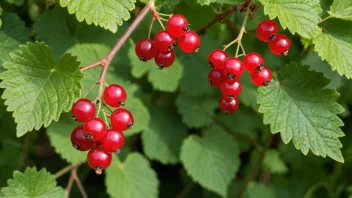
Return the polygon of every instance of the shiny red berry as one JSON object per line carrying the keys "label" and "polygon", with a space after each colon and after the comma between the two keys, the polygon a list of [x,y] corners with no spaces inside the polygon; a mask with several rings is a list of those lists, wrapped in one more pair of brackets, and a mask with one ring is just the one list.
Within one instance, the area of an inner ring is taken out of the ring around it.
{"label": "shiny red berry", "polygon": [[257,27],[256,31],[257,35],[257,37],[261,40],[265,42],[269,42],[271,40],[275,40],[276,37],[278,33],[278,27],[276,23],[272,20],[263,20]]}
{"label": "shiny red berry", "polygon": [[208,80],[210,84],[211,85],[215,87],[216,87],[220,88],[221,84],[226,78],[221,70],[213,69],[209,72],[208,76]]}
{"label": "shiny red berry", "polygon": [[112,84],[105,88],[103,97],[105,102],[107,104],[112,107],[118,107],[123,106],[125,105],[126,97],[127,97],[125,89],[121,86],[116,84]]}
{"label": "shiny red berry", "polygon": [[251,73],[251,79],[254,84],[258,86],[265,86],[269,85],[272,79],[272,73],[269,68],[268,68],[265,66],[263,66],[261,70]]}
{"label": "shiny red berry", "polygon": [[154,59],[155,63],[159,66],[160,69],[171,66],[174,63],[175,59],[175,55],[174,51],[164,52],[158,51],[155,56]]}
{"label": "shiny red berry", "polygon": [[231,58],[227,58],[226,62],[225,60],[223,71],[224,75],[230,79],[237,78],[241,76],[244,70],[244,67],[242,61],[240,59],[233,57],[229,57]]}
{"label": "shiny red berry", "polygon": [[107,152],[115,152],[122,148],[124,144],[124,136],[122,132],[116,131],[112,129],[109,129],[107,133],[105,138],[101,141],[101,145],[104,151]]}
{"label": "shiny red berry", "polygon": [[161,30],[155,35],[154,39],[154,43],[157,50],[164,52],[172,51],[173,49],[176,45],[176,41],[175,37],[171,36],[166,30]]}
{"label": "shiny red berry", "polygon": [[124,131],[129,129],[133,126],[134,122],[134,120],[133,116],[129,110],[122,108],[118,108],[120,109],[117,109],[112,113],[110,118],[112,126],[113,129],[119,131]]}
{"label": "shiny red berry", "polygon": [[72,112],[72,117],[75,121],[84,122],[90,119],[91,118],[93,118],[96,112],[95,104],[91,101],[90,100],[85,98],[81,98],[74,103],[71,110]]}
{"label": "shiny red berry", "polygon": [[235,112],[238,108],[239,106],[239,102],[238,98],[231,98],[231,99],[227,97],[221,96],[219,99],[218,104],[220,109],[223,113],[228,114]]}
{"label": "shiny red berry", "polygon": [[269,42],[269,48],[272,53],[276,55],[282,55],[287,56],[290,48],[291,43],[289,38],[286,35],[282,34],[278,34],[275,40]]}
{"label": "shiny red berry", "polygon": [[71,140],[72,146],[76,149],[80,151],[86,151],[92,148],[94,144],[95,143],[87,139],[83,132],[83,126],[79,126],[75,128],[71,134]]}
{"label": "shiny red berry", "polygon": [[184,52],[189,53],[196,52],[199,50],[200,44],[200,39],[197,33],[193,31],[189,31],[183,36],[179,37],[178,42],[180,49]]}
{"label": "shiny red berry", "polygon": [[148,39],[142,39],[136,44],[135,48],[135,52],[137,56],[138,56],[141,61],[145,62],[153,58],[156,52],[156,47],[155,49],[154,43],[152,40]]}
{"label": "shiny red berry", "polygon": [[99,175],[103,173],[101,172],[110,166],[112,160],[112,156],[111,153],[104,152],[103,148],[99,147],[95,147],[90,150],[87,155],[87,161],[90,167],[95,170],[96,174],[97,174]]}
{"label": "shiny red berry", "polygon": [[83,126],[83,131],[85,136],[90,140],[95,142],[98,141],[102,140],[105,136],[107,132],[106,123],[105,125],[104,121],[99,118],[91,118],[91,119],[85,122]]}
{"label": "shiny red berry", "polygon": [[239,80],[233,79],[227,79],[223,81],[221,87],[221,91],[223,95],[224,96],[230,99],[232,99],[236,97],[240,94],[242,90],[242,86]]}
{"label": "shiny red berry", "polygon": [[254,72],[258,70],[263,66],[264,62],[264,61],[261,55],[255,52],[251,52],[246,55],[245,55],[243,63],[246,70],[250,72]]}
{"label": "shiny red berry", "polygon": [[184,34],[190,30],[189,25],[187,20],[184,16],[179,14],[175,14],[170,17],[167,23],[167,29],[170,34],[175,37],[179,37],[184,35]]}
{"label": "shiny red berry", "polygon": [[208,61],[209,65],[213,68],[222,70],[225,62],[228,56],[228,54],[224,51],[219,49],[215,49],[210,53],[208,57]]}

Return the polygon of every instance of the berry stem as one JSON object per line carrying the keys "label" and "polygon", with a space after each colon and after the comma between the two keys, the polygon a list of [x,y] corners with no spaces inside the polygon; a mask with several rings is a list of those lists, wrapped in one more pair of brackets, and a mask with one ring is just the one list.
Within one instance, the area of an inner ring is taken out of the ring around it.
{"label": "berry stem", "polygon": [[71,164],[58,171],[58,172],[54,174],[55,178],[57,179],[65,174],[71,170],[76,167],[78,167],[82,164],[80,163],[76,163],[78,164]]}
{"label": "berry stem", "polygon": [[318,24],[322,23],[331,18],[334,18],[330,15],[321,20]]}

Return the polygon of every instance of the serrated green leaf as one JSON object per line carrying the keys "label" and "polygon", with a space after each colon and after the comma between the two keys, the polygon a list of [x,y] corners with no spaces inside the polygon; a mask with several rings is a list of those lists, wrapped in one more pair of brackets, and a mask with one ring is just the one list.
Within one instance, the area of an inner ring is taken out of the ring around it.
{"label": "serrated green leaf", "polygon": [[148,127],[142,134],[143,146],[145,154],[151,159],[157,160],[165,164],[174,164],[179,162],[179,154],[182,141],[187,135],[187,129],[175,115],[170,112],[161,109],[153,108],[151,111],[152,118],[150,123]]}
{"label": "serrated green leaf", "polygon": [[21,45],[19,50],[13,51],[10,55],[12,59],[4,63],[4,67],[6,71],[0,74],[0,79],[4,80],[0,84],[0,88],[5,88],[2,98],[6,100],[4,104],[8,106],[7,111],[13,111],[13,116],[17,125],[17,136],[21,136],[34,129],[37,130],[42,126],[47,127],[53,120],[57,121],[61,113],[69,110],[72,104],[80,95],[80,90],[82,87],[80,81],[84,76],[78,68],[79,64],[76,59],[69,54],[64,54],[54,66],[53,57],[50,48],[42,42],[36,42],[34,43],[27,43],[27,45]]}
{"label": "serrated green leaf", "polygon": [[292,34],[298,33],[303,37],[308,38],[312,38],[314,35],[314,31],[318,28],[318,24],[321,20],[319,15],[322,11],[320,5],[319,0],[259,0],[264,6],[264,13],[268,15],[272,19],[278,17],[281,25],[284,29],[288,28]]}
{"label": "serrated green leaf", "polygon": [[27,168],[24,173],[17,171],[13,172],[13,179],[8,180],[8,186],[1,189],[1,195],[8,198],[22,197],[41,198],[56,198],[65,197],[65,191],[61,187],[57,187],[57,184],[54,176],[49,173],[46,169],[42,169],[38,172],[35,167],[33,168]]}
{"label": "serrated green leaf", "polygon": [[323,24],[324,32],[317,32],[313,40],[315,47],[314,49],[322,59],[327,61],[331,65],[332,69],[337,71],[340,75],[344,75],[348,78],[352,78],[352,35],[350,30],[352,29],[352,22],[344,21],[336,19],[331,19]]}
{"label": "serrated green leaf", "polygon": [[24,2],[24,0],[4,0],[10,4],[15,4],[13,5],[19,6],[23,4]]}
{"label": "serrated green leaf", "polygon": [[227,4],[238,4],[243,2],[243,0],[198,0],[198,3],[203,6],[204,5],[208,5],[212,3]]}
{"label": "serrated green leaf", "polygon": [[230,135],[226,133],[223,129],[217,126],[215,126],[205,131],[202,138],[195,135],[192,135],[185,139],[181,148],[181,153],[180,158],[187,172],[192,178],[194,180],[200,183],[204,187],[225,197],[227,194],[227,189],[235,175],[240,165],[239,152],[237,144]]}
{"label": "serrated green leaf", "polygon": [[263,164],[264,168],[270,171],[271,173],[276,174],[280,174],[288,172],[286,171],[288,170],[286,165],[282,159],[281,160],[280,154],[278,151],[271,149],[265,153],[264,161],[263,159]]}
{"label": "serrated green leaf", "polygon": [[130,17],[129,11],[134,9],[135,7],[136,0],[116,0],[112,1],[104,0],[103,1],[99,0],[85,1],[82,2],[74,0],[60,0],[60,5],[63,7],[67,7],[70,14],[75,14],[78,20],[78,21],[82,22],[84,20],[89,24],[93,24],[104,28],[109,30],[114,33],[117,32],[118,26],[121,26],[123,23],[123,21],[127,21]]}
{"label": "serrated green leaf", "polygon": [[110,196],[120,198],[124,197],[133,198],[158,198],[158,192],[159,182],[155,172],[150,166],[149,162],[141,154],[137,153],[130,153],[124,162],[120,162],[114,157],[111,165],[106,171],[106,175],[105,184],[107,187],[107,192]]}
{"label": "serrated green leaf", "polygon": [[284,66],[278,75],[280,82],[273,82],[271,86],[263,87],[259,88],[258,102],[260,105],[259,112],[264,113],[264,124],[270,124],[272,133],[281,133],[282,140],[286,144],[292,140],[296,148],[300,150],[306,155],[310,149],[316,155],[324,157],[328,156],[337,161],[344,162],[340,149],[342,146],[338,138],[344,136],[344,134],[339,127],[344,124],[336,114],[341,113],[343,109],[336,101],[339,95],[337,91],[324,88],[329,84],[329,80],[322,76],[323,74],[308,70],[309,66],[301,66],[294,62]]}
{"label": "serrated green leaf", "polygon": [[328,11],[329,15],[334,16],[332,17],[339,18],[345,20],[352,20],[352,1],[348,0],[334,0],[334,1],[330,8],[330,11]]}
{"label": "serrated green leaf", "polygon": [[246,188],[245,198],[256,198],[260,197],[271,198],[275,198],[277,197],[273,189],[261,183],[251,182],[248,185],[247,190]]}

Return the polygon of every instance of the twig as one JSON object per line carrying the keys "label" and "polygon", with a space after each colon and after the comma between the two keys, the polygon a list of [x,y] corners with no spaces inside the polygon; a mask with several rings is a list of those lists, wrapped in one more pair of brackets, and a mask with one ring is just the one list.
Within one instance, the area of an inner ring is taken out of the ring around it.
{"label": "twig", "polygon": [[71,176],[73,175],[71,175],[68,182],[65,192],[66,198],[70,198],[69,197],[71,191],[74,180],[75,179]]}
{"label": "twig", "polygon": [[78,167],[82,164],[80,163],[76,163],[78,164],[71,164],[58,171],[58,172],[54,174],[55,178],[57,179],[71,170],[76,167]]}
{"label": "twig", "polygon": [[191,183],[189,184],[182,189],[180,193],[176,195],[176,198],[182,198],[186,196],[192,189],[193,188],[195,183]]}
{"label": "twig", "polygon": [[79,189],[82,196],[82,198],[88,198],[87,194],[77,174],[77,167],[73,169],[72,168],[71,174]]}

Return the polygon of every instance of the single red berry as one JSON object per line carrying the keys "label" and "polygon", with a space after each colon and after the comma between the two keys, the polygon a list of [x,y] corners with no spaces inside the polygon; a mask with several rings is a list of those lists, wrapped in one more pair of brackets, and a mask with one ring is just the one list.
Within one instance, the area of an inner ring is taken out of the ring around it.
{"label": "single red berry", "polygon": [[112,84],[105,88],[103,98],[104,96],[104,100],[106,103],[107,104],[112,107],[117,107],[124,106],[125,104],[126,98],[126,96],[127,98],[125,89],[121,86],[116,84]]}
{"label": "single red berry", "polygon": [[208,76],[208,80],[210,84],[211,85],[215,87],[216,87],[220,88],[221,84],[226,78],[223,74],[223,72],[221,70],[213,69],[209,72]]}
{"label": "single red berry", "polygon": [[184,52],[189,53],[196,52],[199,50],[200,44],[200,39],[197,33],[193,31],[190,31],[188,32],[184,34],[186,35],[179,37],[178,42],[180,49]]}
{"label": "single red berry", "polygon": [[233,79],[227,79],[223,81],[221,85],[221,91],[223,95],[224,96],[230,99],[232,99],[236,97],[240,94],[242,90],[242,86],[239,80]]}
{"label": "single red berry", "polygon": [[110,118],[112,126],[113,129],[119,131],[124,131],[131,128],[132,127],[134,123],[134,119],[132,114],[131,113],[131,112],[126,109],[122,108],[118,108],[120,109],[117,109],[112,113]]}
{"label": "single red berry", "polygon": [[251,52],[246,55],[245,55],[243,63],[246,70],[250,72],[254,72],[260,70],[264,63],[264,61],[261,55],[255,52]]}
{"label": "single red berry", "polygon": [[286,35],[282,34],[278,34],[275,40],[269,42],[269,48],[272,53],[276,55],[282,55],[287,56],[290,48],[291,43],[289,38]]}
{"label": "single red berry", "polygon": [[278,33],[278,27],[274,20],[263,20],[257,27],[256,32],[259,39],[265,42],[268,42],[275,39]]}
{"label": "single red berry", "polygon": [[158,50],[164,52],[172,51],[173,49],[176,45],[176,41],[175,37],[171,36],[166,30],[161,30],[155,35],[154,42],[155,46],[157,49]]}
{"label": "single red berry", "polygon": [[102,120],[99,118],[91,118],[91,119],[85,122],[83,126],[83,131],[85,136],[90,140],[95,142],[98,141],[102,140],[106,135],[107,131],[106,125],[103,120]]}
{"label": "single red berry", "polygon": [[90,119],[91,118],[93,118],[96,112],[95,104],[91,101],[90,100],[85,98],[81,98],[74,103],[71,110],[72,112],[72,117],[75,121],[84,122]]}
{"label": "single red berry", "polygon": [[136,44],[135,48],[135,52],[137,56],[138,56],[141,61],[145,62],[153,58],[156,53],[156,49],[152,40],[148,39],[142,39]]}
{"label": "single red berry", "polygon": [[219,99],[218,104],[220,109],[223,113],[228,114],[235,112],[238,108],[239,106],[239,102],[238,98],[230,98],[232,99],[222,96]]}
{"label": "single red berry", "polygon": [[174,63],[175,59],[175,55],[174,51],[164,52],[158,51],[155,56],[154,59],[155,63],[159,66],[160,69],[171,66]]}
{"label": "single red berry", "polygon": [[225,76],[226,76],[230,79],[237,78],[241,76],[244,70],[244,67],[242,61],[239,59],[234,57],[230,57],[229,59],[228,57],[224,64],[223,72]]}
{"label": "single red berry", "polygon": [[265,86],[269,85],[272,79],[272,73],[269,68],[268,68],[265,66],[263,66],[261,70],[251,73],[251,79],[254,84],[258,86]]}
{"label": "single red berry", "polygon": [[101,141],[101,145],[104,151],[107,152],[115,152],[122,148],[124,144],[124,136],[122,132],[116,131],[112,129],[109,129],[105,138]]}
{"label": "single red berry", "polygon": [[189,25],[187,20],[184,16],[179,14],[175,14],[170,17],[167,23],[167,29],[170,34],[175,37],[179,37],[184,35],[186,32],[190,31]]}
{"label": "single red berry", "polygon": [[209,65],[213,68],[222,70],[225,62],[228,56],[228,54],[224,51],[219,49],[215,49],[210,53],[208,57],[208,61]]}
{"label": "single red berry", "polygon": [[91,141],[87,139],[87,138],[84,134],[83,130],[83,126],[79,126],[75,128],[71,134],[71,140],[72,146],[76,149],[80,151],[86,151],[92,148],[94,144],[95,143]]}
{"label": "single red berry", "polygon": [[101,175],[103,170],[104,170],[110,166],[112,160],[112,156],[111,153],[105,153],[102,147],[95,147],[90,150],[87,155],[87,161],[90,167],[95,170],[96,174]]}

